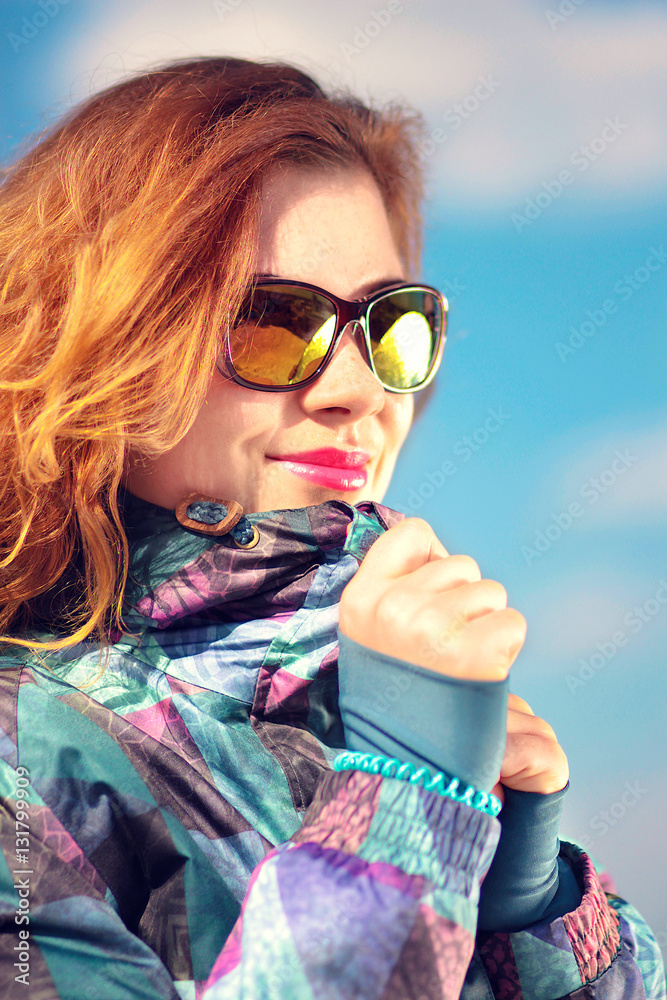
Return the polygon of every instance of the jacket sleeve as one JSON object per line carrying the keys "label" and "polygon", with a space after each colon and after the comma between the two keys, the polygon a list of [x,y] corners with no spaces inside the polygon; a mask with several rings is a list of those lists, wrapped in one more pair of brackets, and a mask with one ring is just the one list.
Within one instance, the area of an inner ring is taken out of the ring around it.
{"label": "jacket sleeve", "polygon": [[605,892],[601,878],[590,857],[574,844],[562,842],[560,856],[570,865],[583,890],[583,898],[577,909],[549,922],[539,922],[519,932],[477,934],[477,953],[468,973],[462,999],[474,996],[477,983],[488,983],[494,997],[510,1000],[554,1000],[567,997],[609,1000],[664,1000],[666,994],[664,966],[658,946],[649,928],[634,907],[614,893]]}
{"label": "jacket sleeve", "polygon": [[499,835],[499,820],[405,782],[356,771],[324,773],[298,832],[288,842],[271,851],[253,873],[240,917],[211,973],[203,997],[207,1000],[247,997],[259,1000],[308,1000],[312,997],[419,1000],[458,999],[473,951],[480,880],[490,865]]}
{"label": "jacket sleeve", "polygon": [[[458,998],[473,951],[480,881],[491,863],[499,835],[499,820],[405,782],[359,772],[324,772],[301,825],[290,840],[273,848],[253,870],[240,914],[206,982],[178,982],[148,944],[121,919],[114,900],[92,863],[29,784],[23,768],[0,762],[1,817],[0,896],[0,994],[7,1000],[29,996],[45,1000],[175,1000],[197,996],[206,1000],[251,997],[255,1000],[311,1000],[315,995],[331,998]],[[178,914],[174,914],[174,950],[179,948]]]}

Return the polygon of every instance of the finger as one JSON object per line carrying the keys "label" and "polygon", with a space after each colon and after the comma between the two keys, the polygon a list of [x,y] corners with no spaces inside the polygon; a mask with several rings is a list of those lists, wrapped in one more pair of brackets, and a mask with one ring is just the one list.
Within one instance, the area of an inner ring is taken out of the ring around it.
{"label": "finger", "polygon": [[407,518],[385,531],[369,549],[354,579],[372,574],[377,579],[385,579],[400,578],[433,560],[440,560],[449,556],[449,554],[426,521],[418,518]]}
{"label": "finger", "polygon": [[513,693],[509,693],[508,698],[508,708],[518,712],[522,712],[526,714],[533,715],[535,714],[531,708],[525,700]]}
{"label": "finger", "polygon": [[[462,619],[468,622],[496,611],[501,611],[507,607],[507,591],[498,581],[484,580],[462,583],[457,586],[440,590],[426,589],[422,578],[429,576],[434,578],[441,574],[445,582],[447,577],[447,567],[433,567],[429,564],[423,568],[426,572],[417,571],[402,580],[400,586],[400,598],[409,605],[414,601],[422,606],[426,614],[445,619],[453,618]],[[430,598],[424,603],[424,594]]]}
{"label": "finger", "polygon": [[475,620],[505,609],[506,593],[502,586],[494,581],[485,580],[470,584],[463,584],[454,589],[431,592],[420,583],[421,575],[417,571],[386,589],[378,614],[387,630],[397,630],[399,634],[412,632],[424,638],[431,650],[457,655],[475,646],[474,632],[467,631]]}
{"label": "finger", "polygon": [[546,794],[557,791],[565,787],[569,777],[569,769],[566,755],[559,744],[540,736],[522,733],[518,734],[508,734],[505,754],[501,770],[500,780],[505,786],[525,791],[534,791]]}
{"label": "finger", "polygon": [[507,719],[507,731],[509,735],[511,733],[541,736],[552,741],[557,741],[556,735],[550,724],[540,717],[522,712],[517,712],[509,708]]}
{"label": "finger", "polygon": [[424,594],[433,594],[439,591],[457,588],[470,583],[477,583],[481,581],[481,572],[475,560],[466,555],[453,555],[445,558],[433,560],[421,566],[405,577],[401,582],[420,590]]}
{"label": "finger", "polygon": [[504,789],[501,783],[497,782],[495,786],[491,789],[491,793],[499,799],[503,806],[505,797],[504,793]]}
{"label": "finger", "polygon": [[444,654],[450,651],[452,661],[447,672],[453,675],[481,679],[504,679],[521,648],[525,639],[526,627],[525,618],[513,608],[507,608],[492,612],[468,622],[454,636],[453,625],[449,649],[440,641],[438,648]]}

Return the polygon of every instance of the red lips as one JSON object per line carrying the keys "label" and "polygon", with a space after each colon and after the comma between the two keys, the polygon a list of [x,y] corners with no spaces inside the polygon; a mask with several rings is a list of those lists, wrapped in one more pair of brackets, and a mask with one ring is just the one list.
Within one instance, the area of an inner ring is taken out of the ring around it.
{"label": "red lips", "polygon": [[316,450],[280,455],[271,457],[281,460],[333,468],[359,469],[369,461],[370,455],[364,451],[358,450],[348,452],[333,448],[326,448]]}
{"label": "red lips", "polygon": [[286,471],[310,482],[335,492],[347,492],[356,491],[365,487],[367,482],[367,472],[363,467],[370,459],[370,455],[362,450],[348,451],[330,448],[316,450],[277,456],[266,456],[281,463]]}

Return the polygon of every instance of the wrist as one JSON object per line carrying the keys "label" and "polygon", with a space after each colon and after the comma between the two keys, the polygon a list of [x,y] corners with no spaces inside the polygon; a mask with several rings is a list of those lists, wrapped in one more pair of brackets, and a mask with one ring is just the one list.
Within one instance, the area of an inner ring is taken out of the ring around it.
{"label": "wrist", "polygon": [[440,772],[433,774],[431,769],[422,766],[417,768],[410,762],[405,762],[378,754],[357,752],[348,750],[337,756],[333,763],[333,770],[339,771],[352,770],[361,770],[365,772],[406,781],[413,785],[418,785],[428,791],[434,791],[442,796],[492,816],[498,816],[502,806],[501,802],[491,793],[478,789],[461,781],[458,777]]}
{"label": "wrist", "polygon": [[448,677],[361,646],[339,630],[339,704],[348,750],[379,754],[456,776],[464,783],[487,792],[491,790],[500,772],[505,747],[508,681],[493,682],[467,681]]}
{"label": "wrist", "polygon": [[[546,918],[545,914],[552,917],[569,911],[578,889],[558,861],[560,845],[558,833],[567,786],[549,794],[505,788],[503,808],[499,816],[502,828],[500,842],[481,891],[478,926],[482,930],[517,931]],[[554,912],[564,906],[561,913]]]}

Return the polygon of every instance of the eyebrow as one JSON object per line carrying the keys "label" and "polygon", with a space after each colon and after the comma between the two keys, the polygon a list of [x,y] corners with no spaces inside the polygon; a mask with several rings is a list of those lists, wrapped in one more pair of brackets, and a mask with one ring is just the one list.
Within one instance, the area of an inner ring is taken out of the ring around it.
{"label": "eyebrow", "polygon": [[[407,284],[407,280],[402,276],[391,277],[383,278],[377,281],[370,282],[362,286],[357,298],[364,298],[384,288],[399,284]],[[252,280],[269,278],[278,281],[282,281],[301,280],[299,279],[287,279],[283,276],[277,275],[270,273],[261,272],[252,275]]]}
{"label": "eyebrow", "polygon": [[372,282],[365,286],[363,286],[365,290],[363,294],[366,296],[371,294],[385,287],[398,284],[407,284],[406,279],[402,276],[393,277],[385,278],[375,282]]}

